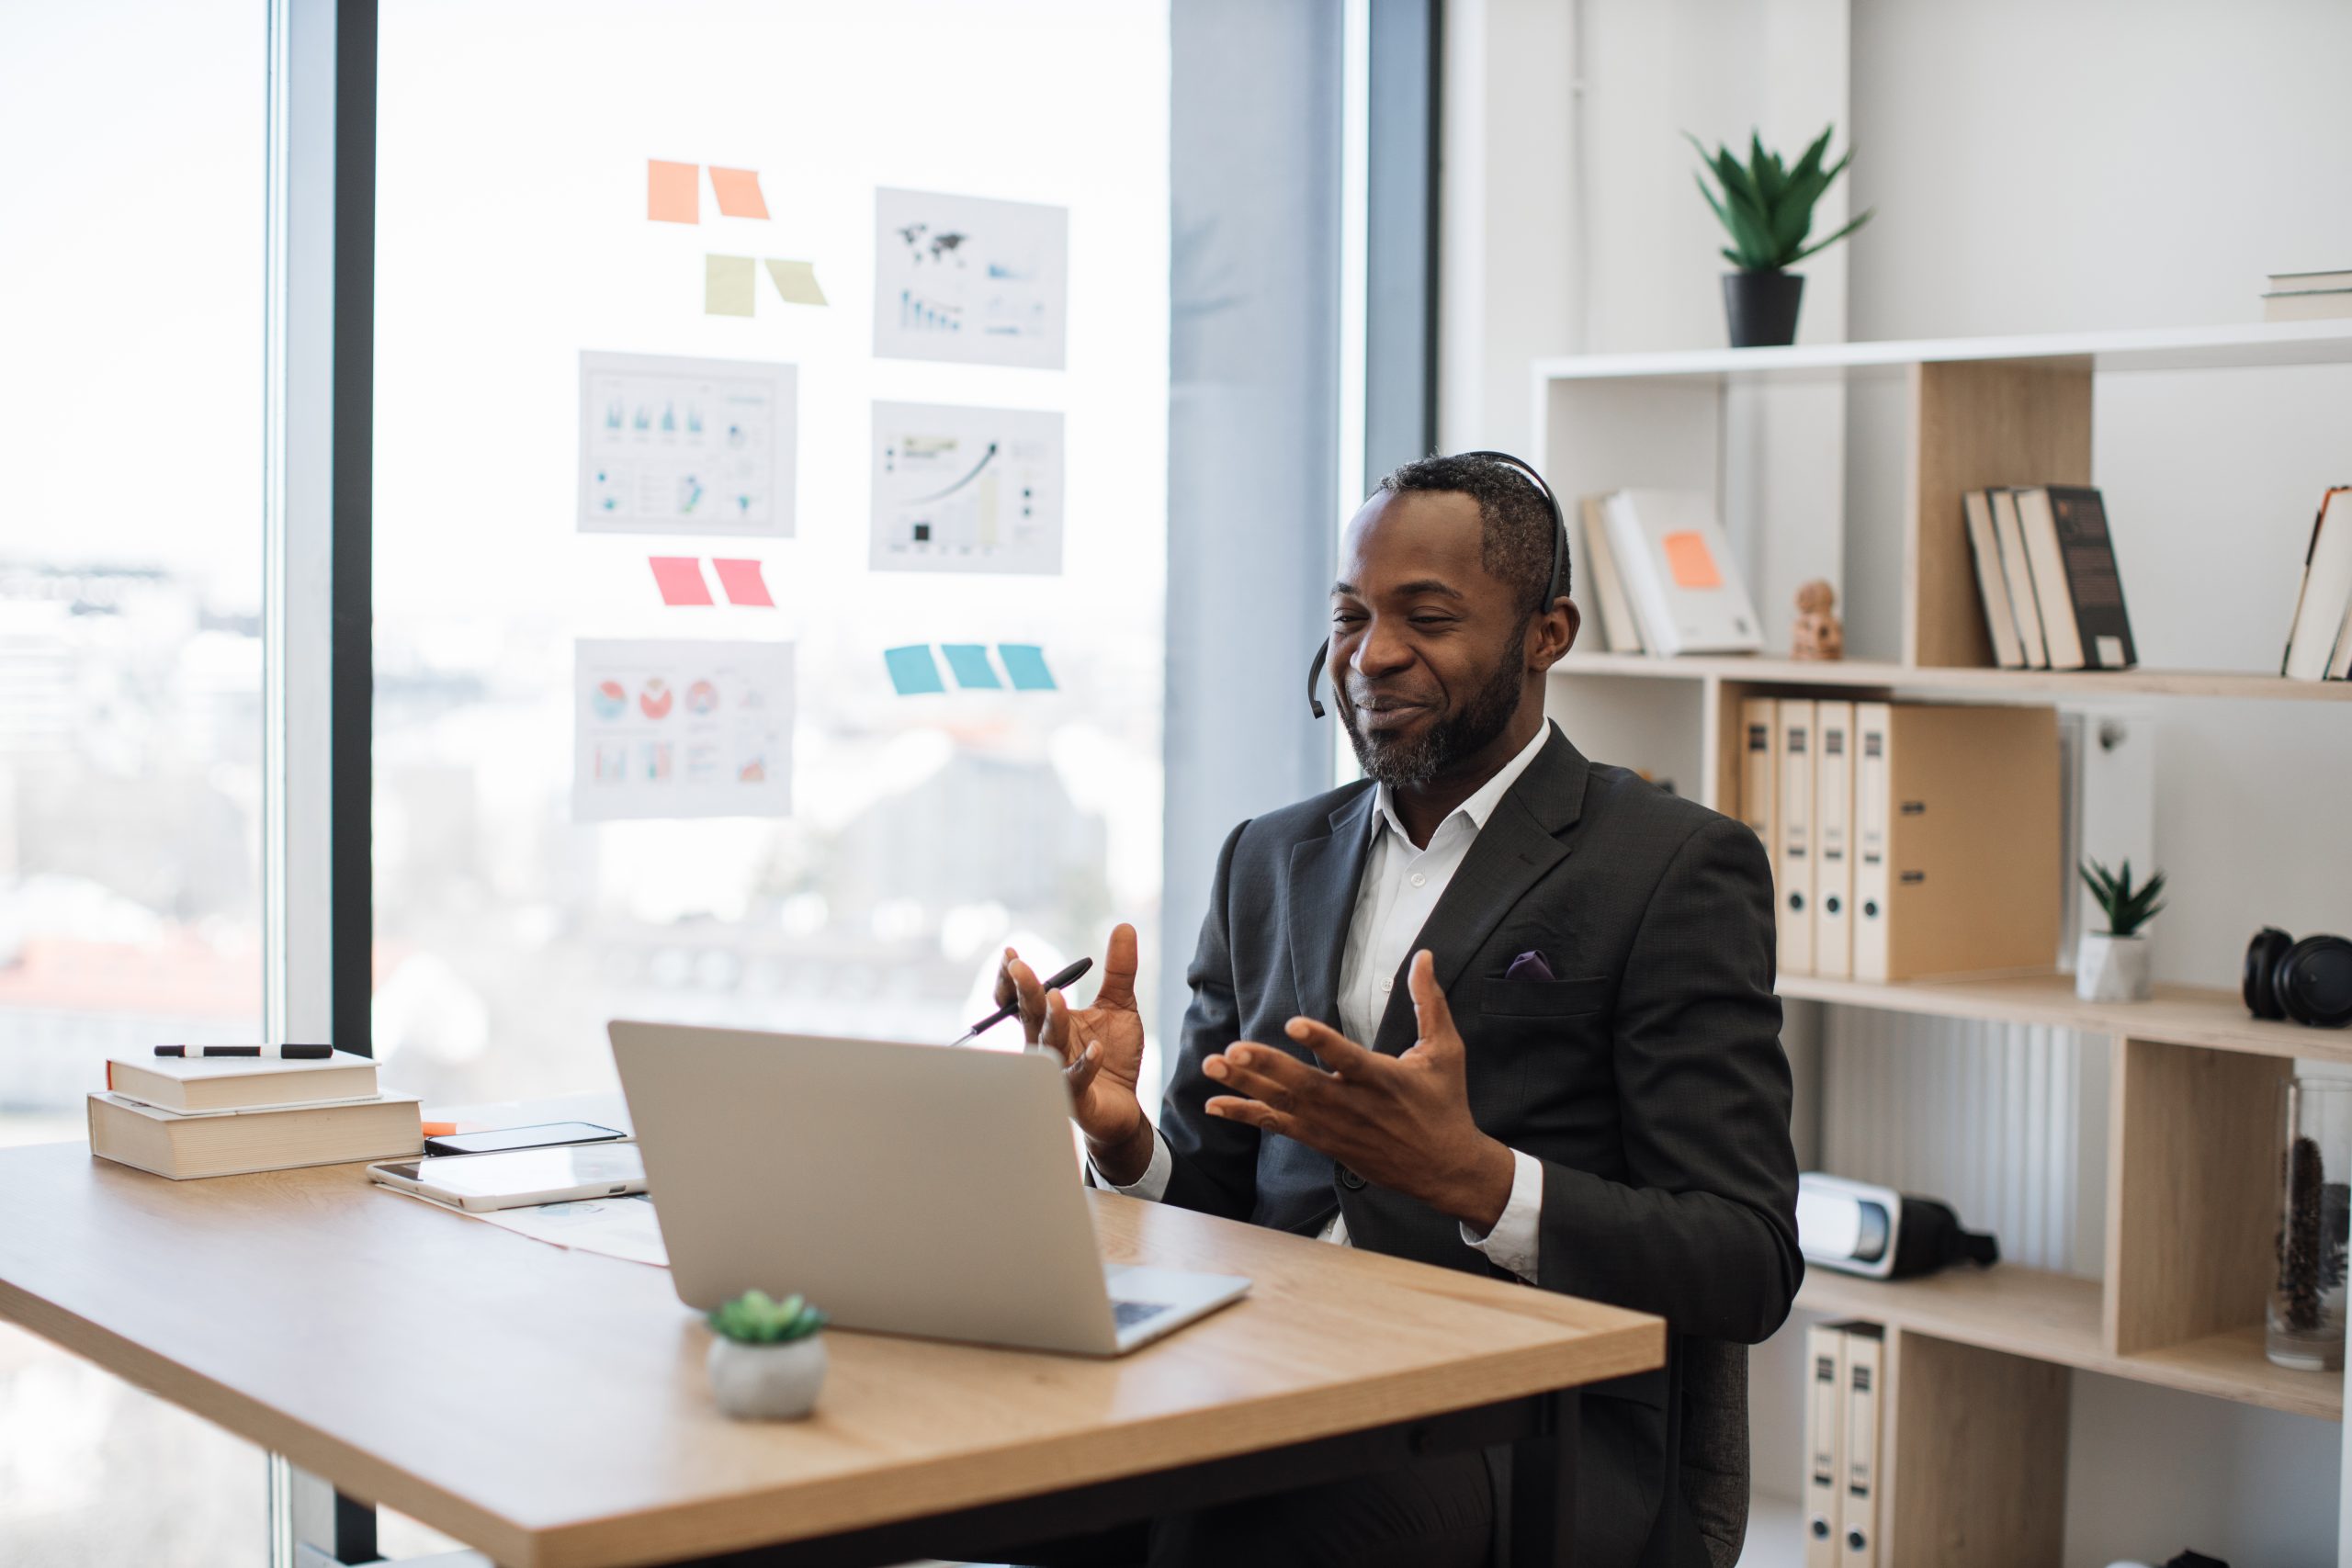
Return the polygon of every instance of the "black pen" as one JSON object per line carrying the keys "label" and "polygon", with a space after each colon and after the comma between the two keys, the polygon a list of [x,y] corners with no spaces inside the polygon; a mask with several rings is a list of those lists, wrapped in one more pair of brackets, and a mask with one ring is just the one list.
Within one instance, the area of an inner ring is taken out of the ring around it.
{"label": "black pen", "polygon": [[[952,1043],[952,1046],[962,1046],[996,1024],[1013,1015],[1018,1010],[1017,998],[999,1008],[971,1027],[964,1036]],[[1090,970],[1093,962],[1091,957],[1080,957],[1044,982],[1044,989],[1050,991],[1067,987]]]}
{"label": "black pen", "polygon": [[311,1043],[287,1043],[276,1045],[208,1045],[162,1044],[154,1047],[154,1055],[161,1057],[239,1057],[300,1060],[323,1059],[332,1055],[333,1048],[330,1044]]}

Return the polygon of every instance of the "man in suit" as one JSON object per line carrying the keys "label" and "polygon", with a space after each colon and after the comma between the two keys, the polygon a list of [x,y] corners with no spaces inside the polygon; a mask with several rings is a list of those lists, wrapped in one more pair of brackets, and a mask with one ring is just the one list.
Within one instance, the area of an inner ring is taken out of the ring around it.
{"label": "man in suit", "polygon": [[[1142,1110],[1134,931],[1114,931],[1093,1005],[1072,1010],[1008,950],[1000,993],[1019,1002],[1028,1036],[1060,1054],[1095,1180],[1136,1196],[1655,1313],[1682,1337],[1757,1343],[1782,1323],[1800,1282],[1789,1072],[1780,1043],[1769,862],[1747,827],[1582,754],[1544,715],[1544,677],[1579,629],[1555,513],[1528,474],[1484,454],[1414,461],[1391,474],[1349,525],[1331,596],[1330,692],[1367,779],[1240,824],[1225,841],[1190,978],[1192,998],[1159,1126]],[[1476,1454],[1431,1459],[1394,1475],[1308,1489],[1159,1523],[1151,1533],[1154,1563],[1478,1565],[1487,1561],[1497,1516],[1496,1480]],[[1679,1446],[1672,1368],[1589,1389],[1582,1402],[1576,1561],[1597,1568],[1706,1568],[1705,1549],[1673,1483]]]}

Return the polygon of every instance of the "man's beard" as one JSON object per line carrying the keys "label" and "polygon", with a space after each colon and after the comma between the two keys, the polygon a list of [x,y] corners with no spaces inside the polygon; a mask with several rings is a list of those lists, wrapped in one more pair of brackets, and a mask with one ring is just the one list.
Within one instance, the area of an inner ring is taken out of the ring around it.
{"label": "man's beard", "polygon": [[1415,738],[1367,736],[1359,727],[1357,710],[1341,682],[1340,716],[1364,774],[1395,791],[1421,787],[1487,746],[1506,730],[1517,708],[1522,690],[1523,673],[1520,660],[1512,657],[1524,636],[1511,637],[1490,675],[1464,707],[1441,716]]}

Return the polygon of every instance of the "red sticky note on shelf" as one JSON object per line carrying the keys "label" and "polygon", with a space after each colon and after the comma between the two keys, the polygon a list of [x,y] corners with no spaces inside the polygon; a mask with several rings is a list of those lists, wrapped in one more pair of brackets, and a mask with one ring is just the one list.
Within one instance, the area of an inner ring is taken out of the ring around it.
{"label": "red sticky note on shelf", "polygon": [[715,603],[701,571],[698,558],[657,557],[648,558],[664,604],[668,605],[711,605]]}
{"label": "red sticky note on shelf", "polygon": [[709,173],[721,216],[766,220],[769,216],[758,181],[757,172],[710,166]]}
{"label": "red sticky note on shelf", "polygon": [[654,160],[648,160],[648,216],[650,220],[694,224],[699,223],[698,164]]}
{"label": "red sticky note on shelf", "polygon": [[730,604],[737,606],[773,607],[774,602],[764,582],[760,562],[754,559],[714,558],[713,563],[718,574],[722,591]]}

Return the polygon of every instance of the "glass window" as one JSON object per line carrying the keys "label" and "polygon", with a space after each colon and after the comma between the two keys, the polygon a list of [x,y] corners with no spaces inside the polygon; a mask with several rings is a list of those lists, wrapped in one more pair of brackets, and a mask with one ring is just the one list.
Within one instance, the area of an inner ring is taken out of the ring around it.
{"label": "glass window", "polygon": [[[0,307],[6,316],[0,417],[7,498],[0,506],[0,1143],[78,1138],[106,1057],[161,1042],[258,1039],[263,1003],[260,957],[265,15],[254,0],[91,0],[72,6],[13,6],[0,30]],[[0,1325],[0,1561],[60,1565],[250,1561],[262,1548],[264,1473],[257,1450],[20,1330]]]}
{"label": "glass window", "polygon": [[[606,1021],[632,1016],[944,1043],[982,1012],[996,957],[1009,942],[1046,966],[1101,948],[1110,922],[1125,918],[1159,950],[1169,314],[1168,11],[1160,0],[892,0],[638,7],[393,0],[381,12],[375,542],[375,1043],[400,1086],[442,1103],[610,1086]],[[1067,350],[1057,368],[1032,331],[1067,223]],[[776,367],[789,367],[791,478],[763,447]],[[696,528],[715,510],[752,529],[790,500],[792,535]],[[639,531],[582,530],[582,509],[636,520]],[[582,360],[583,354],[724,362],[699,367]],[[620,466],[597,462],[611,417]],[[1046,208],[1011,214],[940,197]]]}

